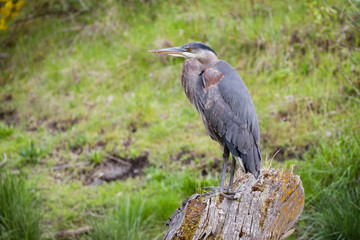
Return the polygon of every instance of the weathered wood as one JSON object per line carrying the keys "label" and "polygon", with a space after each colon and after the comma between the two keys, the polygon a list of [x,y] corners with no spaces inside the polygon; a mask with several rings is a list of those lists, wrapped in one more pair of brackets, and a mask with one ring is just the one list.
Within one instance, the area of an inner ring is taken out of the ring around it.
{"label": "weathered wood", "polygon": [[169,228],[164,238],[165,240],[176,239],[223,239],[227,240],[264,239],[286,239],[294,230],[290,228],[295,224],[303,210],[305,197],[304,192],[300,178],[289,173],[284,173],[275,169],[263,170],[257,181],[251,174],[247,174],[239,178],[234,184],[235,196],[233,200],[228,199],[221,195],[216,196],[206,199],[198,194],[194,194],[184,201],[168,221]]}

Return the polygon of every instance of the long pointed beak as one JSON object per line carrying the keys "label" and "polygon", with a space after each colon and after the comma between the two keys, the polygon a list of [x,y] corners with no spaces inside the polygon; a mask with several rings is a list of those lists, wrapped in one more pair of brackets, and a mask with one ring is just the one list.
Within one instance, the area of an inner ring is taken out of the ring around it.
{"label": "long pointed beak", "polygon": [[161,49],[147,50],[151,53],[163,54],[167,54],[173,56],[182,57],[186,57],[182,54],[184,53],[184,49],[181,47],[175,47],[171,48],[165,48]]}

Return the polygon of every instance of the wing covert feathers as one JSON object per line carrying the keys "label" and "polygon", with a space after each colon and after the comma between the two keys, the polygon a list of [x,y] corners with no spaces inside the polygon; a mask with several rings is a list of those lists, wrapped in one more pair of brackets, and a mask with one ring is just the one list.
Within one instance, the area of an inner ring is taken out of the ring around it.
{"label": "wing covert feathers", "polygon": [[221,81],[221,79],[225,76],[220,72],[215,69],[211,68],[204,71],[204,74],[202,74],[202,78],[203,84],[205,89],[211,86],[215,85]]}

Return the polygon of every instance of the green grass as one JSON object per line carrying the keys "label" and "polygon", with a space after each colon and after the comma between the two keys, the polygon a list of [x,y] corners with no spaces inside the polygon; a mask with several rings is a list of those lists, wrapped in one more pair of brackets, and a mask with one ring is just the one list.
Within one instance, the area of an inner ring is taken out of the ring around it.
{"label": "green grass", "polygon": [[34,188],[28,184],[25,178],[21,175],[15,175],[9,172],[1,171],[0,184],[0,239],[7,239],[15,240],[20,239],[33,240],[40,239],[41,233],[41,227],[40,223],[41,219],[41,202],[39,197]]}
{"label": "green grass", "polygon": [[143,226],[151,219],[143,219],[143,213],[144,203],[141,199],[130,201],[130,198],[127,198],[117,204],[113,210],[105,216],[105,220],[100,220],[104,223],[98,224],[99,220],[95,220],[95,230],[90,234],[90,239],[128,239],[132,240],[144,238]]}
{"label": "green grass", "polygon": [[177,199],[182,199],[196,192],[201,192],[201,186],[209,186],[217,183],[210,178],[202,179],[186,173],[170,174],[162,170],[154,168],[149,168],[146,172],[147,177],[137,189],[135,193],[125,191],[117,194],[115,201],[104,208],[99,210],[104,217],[95,216],[89,223],[94,226],[94,231],[88,236],[92,239],[137,239],[141,238],[150,239],[161,239],[165,229],[165,222],[172,214],[179,204]]}
{"label": "green grass", "polygon": [[[357,239],[360,234],[359,226],[360,212],[360,195],[359,181],[351,181],[340,179],[339,181],[335,182],[329,187],[320,192],[317,198],[311,204],[307,213],[303,218],[305,221],[313,223],[305,227],[304,235],[302,237],[305,239]],[[345,173],[343,177],[347,177]]]}
{"label": "green grass", "polygon": [[[117,239],[160,238],[166,228],[163,224],[185,197],[201,190],[201,186],[217,185],[219,181],[219,168],[215,163],[222,155],[222,149],[207,136],[199,116],[187,100],[180,83],[180,77],[183,60],[150,54],[146,50],[195,41],[201,41],[210,45],[220,57],[236,68],[247,85],[255,105],[260,124],[263,159],[272,159],[274,153],[278,152],[271,164],[278,168],[288,168],[295,164],[295,173],[300,175],[306,192],[305,208],[294,238],[311,239],[334,237],[352,239],[359,238],[358,231],[350,226],[353,218],[350,210],[358,206],[356,195],[359,172],[360,146],[359,142],[360,98],[341,72],[343,71],[356,88],[360,89],[359,75],[360,47],[359,28],[346,17],[345,13],[358,22],[359,1],[335,1],[264,1],[252,3],[248,1],[177,1],[169,3],[165,1],[104,1],[100,4],[95,1],[42,1],[25,3],[17,19],[24,19],[35,13],[63,12],[57,15],[51,14],[28,21],[13,34],[17,23],[11,22],[8,30],[0,33],[0,43],[14,36],[1,52],[9,53],[10,58],[0,58],[0,159],[6,154],[8,161],[2,168],[20,169],[41,187],[35,191],[42,196],[42,232],[51,235],[54,231],[92,225],[95,230],[87,237]],[[106,159],[107,154],[131,160],[148,153],[149,165],[139,177],[87,187],[86,180],[97,166]],[[67,12],[81,10],[70,16]],[[344,208],[334,208],[337,202]],[[335,7],[345,10],[342,15]],[[63,170],[55,168],[67,165]]]}
{"label": "green grass", "polygon": [[[324,186],[328,186],[340,179],[343,181],[351,181],[357,178],[360,170],[359,168],[360,150],[360,139],[356,136],[352,137],[346,136],[339,136],[337,140],[329,139],[327,143],[323,143],[318,145],[314,152],[305,156],[305,163],[298,166],[299,170],[298,171],[309,194],[312,196],[316,196],[319,190]],[[343,178],[344,175],[348,176],[343,180]]]}
{"label": "green grass", "polygon": [[305,156],[305,163],[299,166],[298,172],[302,180],[307,196],[305,212],[301,217],[305,224],[302,239],[356,239],[360,234],[358,227],[360,216],[359,182],[360,144],[358,136],[352,136],[343,134],[330,139],[325,143],[319,144],[313,152]]}

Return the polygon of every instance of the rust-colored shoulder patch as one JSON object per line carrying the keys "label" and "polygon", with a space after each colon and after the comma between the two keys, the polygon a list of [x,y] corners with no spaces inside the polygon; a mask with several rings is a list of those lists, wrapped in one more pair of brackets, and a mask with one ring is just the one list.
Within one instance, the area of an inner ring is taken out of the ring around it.
{"label": "rust-colored shoulder patch", "polygon": [[217,84],[223,78],[223,74],[220,72],[214,69],[210,68],[210,69],[205,70],[203,74],[202,75],[202,79],[204,87],[204,88],[208,88],[209,87]]}

